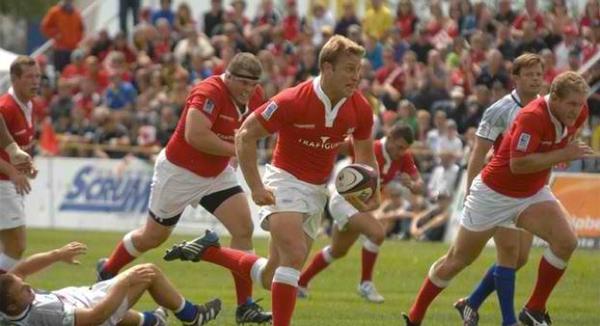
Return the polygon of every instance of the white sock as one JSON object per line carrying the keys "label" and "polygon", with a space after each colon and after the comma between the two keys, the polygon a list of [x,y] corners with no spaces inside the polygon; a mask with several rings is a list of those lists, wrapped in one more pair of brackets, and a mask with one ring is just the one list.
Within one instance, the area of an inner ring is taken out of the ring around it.
{"label": "white sock", "polygon": [[544,252],[543,256],[549,264],[561,270],[565,269],[567,266],[567,262],[562,259],[555,254],[554,254],[550,248],[547,248]]}
{"label": "white sock", "polygon": [[273,283],[281,283],[289,285],[294,287],[298,287],[298,283],[300,276],[300,271],[296,269],[289,267],[285,267],[281,266],[276,269],[273,279]]}
{"label": "white sock", "polygon": [[431,282],[435,285],[440,288],[445,288],[449,285],[450,281],[451,280],[443,280],[439,278],[435,275],[435,266],[438,265],[436,261],[431,267],[428,273],[428,276]]}
{"label": "white sock", "polygon": [[268,260],[265,258],[260,257],[255,263],[254,263],[251,269],[251,278],[253,282],[253,283],[262,285],[262,275],[267,264]]}
{"label": "white sock", "polygon": [[143,252],[138,251],[133,242],[132,237],[134,231],[131,231],[124,236],[122,241],[123,241],[124,246],[127,251],[131,256],[136,257],[140,256]]}
{"label": "white sock", "polygon": [[378,253],[380,246],[371,241],[367,238],[365,238],[363,242],[363,248],[368,251],[374,253]]}
{"label": "white sock", "polygon": [[331,252],[332,250],[331,246],[326,246],[321,250],[324,259],[328,264],[332,263],[336,258],[332,256]]}

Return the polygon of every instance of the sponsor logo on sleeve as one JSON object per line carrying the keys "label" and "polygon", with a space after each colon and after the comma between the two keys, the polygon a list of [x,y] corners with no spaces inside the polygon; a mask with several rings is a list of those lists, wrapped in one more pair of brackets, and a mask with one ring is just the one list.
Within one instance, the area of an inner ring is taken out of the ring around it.
{"label": "sponsor logo on sleeve", "polygon": [[212,114],[214,110],[215,105],[214,104],[210,99],[206,99],[206,100],[203,107],[203,111],[207,113],[208,114]]}
{"label": "sponsor logo on sleeve", "polygon": [[271,101],[264,110],[261,115],[265,120],[269,120],[277,109],[278,107],[276,102],[272,101]]}
{"label": "sponsor logo on sleeve", "polygon": [[521,135],[519,137],[517,145],[517,150],[525,152],[526,151],[531,138],[531,135],[530,135],[526,133],[521,133]]}

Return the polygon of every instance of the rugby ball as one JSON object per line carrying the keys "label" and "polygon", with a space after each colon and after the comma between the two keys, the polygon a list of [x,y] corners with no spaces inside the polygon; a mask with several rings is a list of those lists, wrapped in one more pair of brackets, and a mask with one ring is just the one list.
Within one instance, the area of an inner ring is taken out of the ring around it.
{"label": "rugby ball", "polygon": [[364,201],[366,201],[375,193],[378,182],[378,174],[372,167],[362,164],[353,163],[342,168],[338,173],[335,180],[335,186],[338,193],[343,196],[354,196],[359,198]]}

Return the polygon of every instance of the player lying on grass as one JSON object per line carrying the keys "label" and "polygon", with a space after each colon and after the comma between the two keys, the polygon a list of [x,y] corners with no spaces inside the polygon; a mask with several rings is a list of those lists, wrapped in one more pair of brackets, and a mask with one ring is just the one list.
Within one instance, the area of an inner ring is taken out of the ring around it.
{"label": "player lying on grass", "polygon": [[[173,311],[176,317],[186,325],[203,325],[216,318],[221,308],[221,302],[218,298],[203,305],[195,305],[184,298],[173,286],[162,272],[154,264],[142,264],[130,268],[113,279],[97,283],[89,287],[68,287],[49,292],[36,289],[24,282],[25,278],[57,262],[64,262],[78,265],[77,256],[87,253],[87,246],[77,242],[71,242],[61,248],[33,255],[21,262],[6,274],[0,275],[0,324],[35,326],[62,325],[140,326],[167,326],[165,309]],[[154,300],[160,307],[154,311],[141,313],[130,309],[147,290]]]}

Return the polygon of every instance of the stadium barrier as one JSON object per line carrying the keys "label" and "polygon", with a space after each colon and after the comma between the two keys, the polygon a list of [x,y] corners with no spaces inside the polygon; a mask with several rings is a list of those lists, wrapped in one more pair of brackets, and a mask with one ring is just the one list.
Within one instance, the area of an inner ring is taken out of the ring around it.
{"label": "stadium barrier", "polygon": [[[600,174],[586,173],[573,173],[558,172],[552,173],[550,184],[552,191],[565,207],[570,215],[570,223],[577,233],[580,248],[591,248],[600,249],[600,205],[597,204],[600,197]],[[445,242],[451,242],[455,237],[459,227],[458,217],[463,207],[466,183],[466,173],[464,173],[458,186],[453,203],[452,212],[445,237]],[[540,246],[546,245],[543,240],[536,238],[534,244]],[[490,245],[493,245],[493,241],[490,241]]]}
{"label": "stadium barrier", "polygon": [[[37,178],[32,181],[32,192],[26,197],[25,206],[28,226],[44,228],[56,228],[90,230],[127,231],[144,224],[147,214],[147,207],[153,170],[153,166],[145,161],[134,158],[120,160],[112,159],[51,157],[40,157],[35,159],[35,164],[39,171]],[[187,207],[175,230],[180,233],[197,234],[208,228],[222,234],[227,232],[215,218],[201,207]],[[255,225],[258,209],[249,198],[252,215]],[[264,237],[267,233],[255,226],[255,235]],[[243,188],[248,189],[238,169],[239,179]]]}

